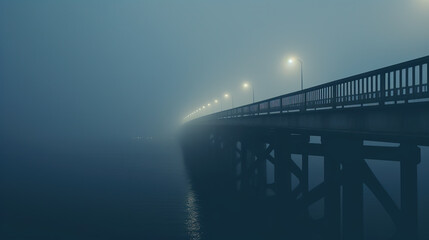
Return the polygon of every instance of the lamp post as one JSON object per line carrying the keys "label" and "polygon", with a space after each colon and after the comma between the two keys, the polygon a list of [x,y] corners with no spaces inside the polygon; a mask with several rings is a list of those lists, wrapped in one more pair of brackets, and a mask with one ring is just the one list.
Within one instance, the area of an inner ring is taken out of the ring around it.
{"label": "lamp post", "polygon": [[224,94],[225,99],[230,98],[231,98],[231,108],[233,108],[233,99],[231,94],[230,96],[227,92],[226,94]]}
{"label": "lamp post", "polygon": [[209,102],[207,105],[208,115],[210,112],[210,108],[211,104]]}
{"label": "lamp post", "polygon": [[[220,102],[220,111],[222,111],[222,102]],[[219,102],[216,98],[214,101],[215,104],[219,103]]]}
{"label": "lamp post", "polygon": [[295,60],[299,62],[300,64],[300,69],[301,85],[301,90],[303,90],[303,61],[301,59],[297,58],[291,58],[288,61],[289,63],[293,63]]}
{"label": "lamp post", "polygon": [[247,82],[246,82],[244,83],[243,84],[243,88],[246,89],[250,87],[251,87],[252,91],[252,103],[256,102],[255,101],[254,93],[254,89],[253,84],[251,84]]}
{"label": "lamp post", "polygon": [[202,116],[207,115],[207,110],[206,112],[207,109],[205,105],[204,105],[200,108],[202,108],[201,115]]}

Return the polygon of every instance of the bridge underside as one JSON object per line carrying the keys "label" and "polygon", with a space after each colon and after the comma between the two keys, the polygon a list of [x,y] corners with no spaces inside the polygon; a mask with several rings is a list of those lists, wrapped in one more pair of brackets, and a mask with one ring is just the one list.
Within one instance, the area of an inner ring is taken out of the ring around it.
{"label": "bridge underside", "polygon": [[[272,206],[279,215],[275,222],[292,224],[282,218],[288,216],[307,216],[309,222],[317,226],[323,239],[363,239],[364,234],[363,211],[364,200],[363,195],[364,185],[372,192],[395,225],[395,232],[391,234],[399,239],[417,239],[417,167],[420,161],[420,150],[416,143],[423,144],[425,136],[408,130],[424,126],[423,125],[406,127],[407,119],[418,116],[427,119],[427,114],[409,109],[404,104],[402,123],[392,123],[385,119],[387,127],[382,124],[383,119],[378,119],[376,124],[358,122],[380,117],[384,114],[397,114],[398,108],[384,108],[382,113],[375,108],[371,109],[372,114],[359,114],[359,110],[347,109],[348,115],[332,111],[309,112],[302,114],[288,114],[287,119],[279,114],[235,119],[221,119],[213,122],[207,121],[189,125],[183,129],[182,144],[185,160],[194,185],[200,186],[201,191],[220,189],[221,196],[240,194],[242,203],[254,198],[271,200],[278,204]],[[366,162],[374,160],[393,161],[400,165],[399,177],[400,181],[400,205],[397,205]],[[309,189],[309,166],[319,160],[323,161],[323,182],[313,188]],[[324,216],[321,222],[308,216],[309,206],[323,199]],[[324,122],[320,119],[326,117],[332,121],[347,121],[352,115],[359,119],[353,121],[353,131],[345,131],[346,127],[336,127],[338,123]],[[387,146],[366,144],[364,140],[383,139],[398,142],[395,146]],[[379,135],[362,131],[363,127],[369,127],[385,134]],[[311,140],[311,135],[320,135],[320,142]],[[400,137],[401,130],[408,133],[408,138]],[[298,180],[295,186],[292,181],[293,176]],[[323,157],[311,160],[308,156]],[[292,159],[292,155],[301,155],[296,159]],[[314,123],[319,128],[312,128]],[[416,125],[417,121],[408,124]],[[273,176],[270,182],[268,176]]]}
{"label": "bridge underside", "polygon": [[304,112],[288,112],[287,114],[275,113],[260,115],[240,117],[235,117],[219,119],[204,119],[191,121],[199,126],[215,127],[232,127],[235,129],[258,128],[276,130],[287,130],[291,132],[311,134],[313,135],[338,134],[358,135],[367,140],[394,141],[405,141],[421,145],[429,145],[429,102],[421,102],[423,103],[403,104],[396,104],[361,108],[355,107],[337,109],[315,110],[308,110]]}

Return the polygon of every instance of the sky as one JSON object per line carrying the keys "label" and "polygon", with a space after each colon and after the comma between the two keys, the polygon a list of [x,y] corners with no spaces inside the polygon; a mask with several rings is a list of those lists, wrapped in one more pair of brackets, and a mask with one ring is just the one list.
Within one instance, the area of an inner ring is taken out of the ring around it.
{"label": "sky", "polygon": [[[249,81],[254,88],[256,101],[299,90],[299,70],[297,66],[284,66],[285,59],[293,55],[303,60],[304,87],[309,87],[389,65],[429,55],[429,0],[285,1],[221,0],[217,1],[187,0],[156,0],[148,1],[126,0],[77,0],[69,1],[47,0],[0,0],[0,141],[38,142],[43,140],[132,138],[138,136],[169,137],[181,124],[183,117],[197,108],[221,97],[226,91],[232,95],[236,106],[251,102],[251,93],[240,88],[243,81]],[[219,110],[217,106],[212,106],[210,111]],[[229,102],[223,100],[223,106],[229,106]]]}

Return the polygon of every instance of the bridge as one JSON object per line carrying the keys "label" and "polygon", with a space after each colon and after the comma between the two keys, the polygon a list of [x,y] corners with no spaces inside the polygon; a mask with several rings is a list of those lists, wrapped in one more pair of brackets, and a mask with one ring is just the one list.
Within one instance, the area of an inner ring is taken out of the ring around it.
{"label": "bridge", "polygon": [[[429,56],[416,59],[334,81],[303,90],[205,116],[192,120],[184,124],[182,134],[182,143],[185,159],[195,182],[203,182],[213,186],[217,186],[232,195],[246,196],[244,200],[251,196],[260,199],[276,199],[278,211],[284,211],[284,215],[308,216],[308,207],[319,200],[324,199],[324,219],[316,222],[322,226],[320,234],[324,239],[364,239],[363,208],[363,186],[367,186],[380,203],[395,225],[396,230],[391,236],[400,239],[418,239],[417,176],[417,167],[421,157],[419,146],[429,146],[429,93],[428,89],[429,69]],[[395,202],[368,165],[368,161],[379,160],[398,162],[400,170],[398,177],[400,181],[400,205]],[[314,188],[309,189],[309,156],[320,156],[323,160],[323,171],[324,181]],[[292,178],[297,179],[297,183],[293,184]],[[293,161],[292,155],[299,157]]]}

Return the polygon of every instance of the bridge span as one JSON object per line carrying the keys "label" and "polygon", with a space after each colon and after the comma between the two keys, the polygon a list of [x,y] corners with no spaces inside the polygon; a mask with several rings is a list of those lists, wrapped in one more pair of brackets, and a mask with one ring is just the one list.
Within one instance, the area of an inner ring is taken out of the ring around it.
{"label": "bridge span", "polygon": [[242,126],[272,128],[281,128],[305,132],[321,132],[364,134],[380,137],[384,135],[407,137],[411,140],[426,141],[429,135],[429,98],[428,83],[429,73],[428,68],[429,56],[401,63],[334,81],[303,90],[265,100],[216,113],[193,120],[192,124],[197,124],[231,126]]}
{"label": "bridge span", "polygon": [[[421,159],[420,146],[429,146],[429,93],[428,89],[429,69],[429,56],[420,58],[338,80],[303,90],[194,119],[184,124],[181,139],[185,160],[190,170],[191,179],[199,185],[203,184],[205,188],[218,189],[223,193],[241,197],[241,202],[253,197],[260,199],[275,199],[277,212],[281,212],[285,216],[305,216],[307,222],[317,221],[320,236],[324,239],[364,239],[363,208],[364,201],[363,192],[364,185],[373,193],[396,227],[391,237],[398,239],[418,239],[417,168]],[[367,163],[380,160],[397,162],[400,170],[397,176],[400,180],[400,202],[396,203]],[[320,156],[323,162],[323,182],[309,189],[309,167],[312,163],[310,156]],[[324,207],[324,218],[316,221],[308,215],[309,206],[322,199]],[[286,222],[284,226],[293,225],[293,221]],[[299,232],[299,236],[312,233]],[[294,185],[292,178],[298,179]],[[368,141],[384,141],[374,143]]]}

